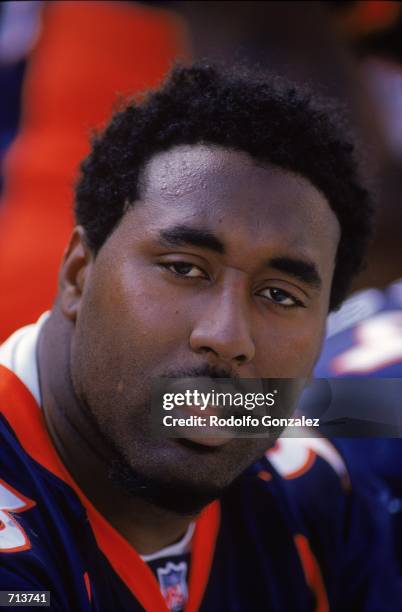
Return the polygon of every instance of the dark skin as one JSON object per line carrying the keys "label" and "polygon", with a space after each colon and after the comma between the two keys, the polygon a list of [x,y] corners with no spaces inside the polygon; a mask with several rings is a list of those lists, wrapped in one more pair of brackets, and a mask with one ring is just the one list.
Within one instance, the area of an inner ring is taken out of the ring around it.
{"label": "dark skin", "polygon": [[58,298],[39,340],[39,367],[44,411],[51,438],[72,476],[103,515],[142,554],[149,554],[179,539],[196,513],[181,515],[117,487],[108,477],[108,468],[116,457],[140,474],[195,491],[210,487],[220,493],[267,448],[262,438],[233,439],[217,447],[191,448],[181,440],[156,439],[149,434],[149,395],[153,377],[179,374],[207,366],[242,378],[309,377],[321,347],[340,232],[339,223],[323,195],[308,180],[278,168],[256,164],[247,154],[211,146],[180,146],[152,157],[143,174],[140,201],[128,206],[124,216],[95,257],[86,244],[84,230],[76,227],[61,267]]}

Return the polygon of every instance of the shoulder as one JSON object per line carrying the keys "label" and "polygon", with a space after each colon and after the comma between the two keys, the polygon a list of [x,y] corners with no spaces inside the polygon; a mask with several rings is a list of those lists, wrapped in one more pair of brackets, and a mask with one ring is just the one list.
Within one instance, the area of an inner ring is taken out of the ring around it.
{"label": "shoulder", "polygon": [[[350,494],[351,484],[349,472],[342,456],[335,446],[326,438],[281,438],[272,449],[267,452],[266,457],[275,470],[279,473],[285,489],[301,515],[304,523],[313,524],[318,518],[332,521],[342,516],[347,498]],[[338,513],[334,514],[334,507],[338,507]]]}
{"label": "shoulder", "polygon": [[[67,574],[72,577],[71,585],[77,584],[77,593],[83,592],[85,586],[82,582],[83,564],[81,544],[87,536],[88,529],[85,512],[76,495],[52,470],[46,448],[42,443],[45,438],[45,431],[41,410],[28,390],[12,372],[0,365],[0,589],[20,589],[53,590],[53,609],[64,609],[62,605],[58,607],[55,602],[62,601],[65,593],[63,586]],[[34,448],[39,450],[35,459],[31,453]],[[72,536],[80,532],[80,538]]]}
{"label": "shoulder", "polygon": [[280,474],[290,502],[298,514],[305,533],[317,558],[335,609],[344,611],[361,610],[373,612],[379,609],[394,610],[395,602],[402,602],[402,586],[393,552],[389,516],[381,499],[382,488],[364,473],[354,470],[331,441],[323,438],[279,439],[278,445],[267,453],[267,459]]}
{"label": "shoulder", "polygon": [[267,458],[281,476],[287,480],[292,480],[303,476],[314,478],[321,466],[325,469],[326,473],[332,473],[336,475],[342,480],[347,478],[347,469],[344,461],[341,455],[333,444],[328,440],[324,438],[287,438],[283,437],[276,442],[275,446],[266,453]]}

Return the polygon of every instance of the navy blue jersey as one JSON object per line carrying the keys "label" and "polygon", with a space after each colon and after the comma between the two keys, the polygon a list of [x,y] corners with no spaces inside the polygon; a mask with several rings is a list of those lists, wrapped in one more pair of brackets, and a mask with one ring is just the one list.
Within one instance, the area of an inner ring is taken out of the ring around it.
{"label": "navy blue jersey", "polygon": [[[321,612],[396,611],[402,609],[401,591],[387,543],[386,523],[366,489],[359,491],[350,486],[346,472],[342,476],[332,466],[326,451],[317,452],[304,441],[288,440],[271,451],[272,463],[265,457],[251,466],[227,491],[222,498],[204,509],[197,521],[191,547],[186,611],[220,612],[225,611]],[[0,366],[0,590],[50,590],[52,610],[79,611],[168,610],[153,570],[90,503],[63,466],[48,436],[41,409],[23,383],[8,368]],[[287,446],[288,460],[281,450],[281,445]],[[166,572],[167,580],[171,582],[174,572]],[[177,563],[173,570],[180,574],[181,563]],[[281,476],[271,463],[276,464]]]}
{"label": "navy blue jersey", "polygon": [[[354,378],[347,387],[348,393],[342,399],[342,414],[360,405],[366,411],[373,410],[388,416],[395,415],[394,423],[402,411],[402,280],[398,280],[384,291],[373,289],[360,292],[345,302],[341,309],[330,316],[327,338],[315,372],[316,376],[321,378]],[[395,532],[395,543],[402,568],[402,441],[399,437],[391,438],[372,438],[340,439],[335,441],[351,468],[357,472],[371,475],[386,485],[379,494],[392,516]],[[379,435],[387,435],[382,433],[379,427]],[[390,427],[390,432],[398,430]]]}

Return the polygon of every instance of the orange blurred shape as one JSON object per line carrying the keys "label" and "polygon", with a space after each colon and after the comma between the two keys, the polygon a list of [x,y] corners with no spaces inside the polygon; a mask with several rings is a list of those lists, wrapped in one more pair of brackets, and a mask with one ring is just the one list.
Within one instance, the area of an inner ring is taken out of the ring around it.
{"label": "orange blurred shape", "polygon": [[177,58],[184,59],[188,56],[185,26],[173,13],[126,2],[84,2],[48,2],[44,11],[42,36],[30,59],[24,85],[20,131],[5,160],[5,190],[0,206],[0,342],[21,325],[32,322],[52,304],[56,292],[58,267],[73,225],[73,189],[79,163],[89,149],[89,137],[92,127],[103,125],[121,95],[132,95],[157,85]]}
{"label": "orange blurred shape", "polygon": [[343,33],[352,38],[359,38],[377,32],[385,30],[393,26],[400,17],[402,8],[402,3],[398,1],[388,0],[363,0],[352,3],[350,8],[341,13],[338,19],[340,28]]}

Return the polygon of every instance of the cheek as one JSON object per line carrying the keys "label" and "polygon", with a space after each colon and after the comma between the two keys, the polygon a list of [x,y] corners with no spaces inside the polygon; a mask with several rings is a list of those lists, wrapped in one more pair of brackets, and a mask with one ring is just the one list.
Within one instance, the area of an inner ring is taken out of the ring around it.
{"label": "cheek", "polygon": [[157,272],[150,274],[149,269],[139,267],[135,269],[128,263],[123,263],[116,269],[110,271],[107,284],[103,281],[104,275],[95,276],[88,299],[88,310],[94,311],[100,333],[110,342],[110,349],[119,354],[121,359],[140,359],[144,363],[156,360],[164,354],[171,354],[184,340],[186,332],[186,319],[183,307],[170,294],[168,288],[159,280]]}
{"label": "cheek", "polygon": [[303,320],[297,324],[293,323],[288,326],[279,330],[279,328],[262,338],[257,350],[261,356],[261,363],[262,377],[294,378],[299,377],[305,378],[310,375],[320,352],[324,328],[322,324],[317,330],[317,322]]}

